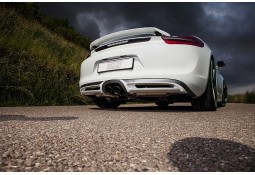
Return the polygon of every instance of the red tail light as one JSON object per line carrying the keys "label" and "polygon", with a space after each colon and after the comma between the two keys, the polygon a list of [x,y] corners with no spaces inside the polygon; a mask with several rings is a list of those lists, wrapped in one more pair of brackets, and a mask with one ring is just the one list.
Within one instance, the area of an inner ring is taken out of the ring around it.
{"label": "red tail light", "polygon": [[192,45],[200,47],[204,47],[204,43],[199,39],[193,36],[162,36],[162,39],[168,44],[177,44]]}

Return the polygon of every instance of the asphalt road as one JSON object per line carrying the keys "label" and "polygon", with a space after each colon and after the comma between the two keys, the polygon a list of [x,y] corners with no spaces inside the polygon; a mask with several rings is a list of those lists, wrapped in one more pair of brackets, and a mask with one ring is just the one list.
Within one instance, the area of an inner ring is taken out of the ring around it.
{"label": "asphalt road", "polygon": [[132,105],[121,105],[118,109],[101,110],[95,106],[74,106],[32,107],[0,107],[0,171],[255,171],[255,104],[229,104],[224,108],[220,108],[215,112],[194,112],[189,104],[177,104],[166,109],[159,109],[153,104],[146,104]]}

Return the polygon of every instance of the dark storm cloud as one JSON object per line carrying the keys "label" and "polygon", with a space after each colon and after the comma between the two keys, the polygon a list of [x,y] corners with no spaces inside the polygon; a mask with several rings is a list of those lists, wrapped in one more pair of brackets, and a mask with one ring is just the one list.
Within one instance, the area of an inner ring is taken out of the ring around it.
{"label": "dark storm cloud", "polygon": [[[228,83],[229,83],[231,92],[234,92],[239,90],[242,91],[255,89],[255,71],[254,67],[255,61],[254,57],[255,51],[254,47],[255,45],[255,39],[254,35],[255,27],[255,3],[209,3],[207,4],[203,4],[205,11],[205,15],[203,19],[205,25],[207,26],[203,32],[202,31],[203,38],[206,38],[209,45],[214,52],[218,59],[222,59],[226,61],[228,65],[227,67],[220,69],[225,78]],[[245,87],[242,89],[239,87]]]}
{"label": "dark storm cloud", "polygon": [[[42,9],[49,14],[55,16],[64,18],[67,17],[70,21],[73,26],[79,31],[83,28],[84,22],[82,25],[81,21],[87,20],[85,19],[93,20],[97,23],[100,28],[98,30],[97,26],[87,26],[87,30],[91,32],[89,36],[93,39],[95,39],[100,36],[122,29],[126,29],[134,27],[156,26],[171,33],[180,34],[194,34],[193,30],[194,31],[198,31],[199,23],[196,19],[197,19],[204,14],[201,4],[193,3],[41,3]],[[91,37],[96,36],[98,37]]]}
{"label": "dark storm cloud", "polygon": [[255,56],[255,39],[254,35],[255,27],[255,3],[41,3],[42,9],[47,13],[51,15],[68,19],[71,25],[78,30],[82,34],[91,38],[92,40],[104,35],[117,31],[132,28],[153,26],[166,31],[173,35],[196,35],[203,39],[209,46],[213,50],[216,60],[223,60],[227,62],[227,66],[220,70],[225,78],[229,86],[230,92],[243,91],[249,88],[255,88],[255,71],[254,67],[255,63],[254,54]]}

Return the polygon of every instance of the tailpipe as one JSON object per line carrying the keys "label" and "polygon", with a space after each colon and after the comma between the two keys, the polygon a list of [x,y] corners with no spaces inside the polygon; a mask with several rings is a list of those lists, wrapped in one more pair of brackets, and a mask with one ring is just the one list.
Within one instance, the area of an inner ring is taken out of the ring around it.
{"label": "tailpipe", "polygon": [[112,92],[113,94],[112,87],[108,85],[108,86],[105,87],[105,90],[106,94],[110,94],[111,96]]}
{"label": "tailpipe", "polygon": [[125,87],[120,80],[108,80],[104,82],[102,86],[102,91],[103,89],[104,94],[112,96],[124,96],[128,95],[127,90],[126,91]]}
{"label": "tailpipe", "polygon": [[120,95],[121,93],[121,87],[119,85],[115,85],[117,86],[114,86],[112,90],[114,95]]}

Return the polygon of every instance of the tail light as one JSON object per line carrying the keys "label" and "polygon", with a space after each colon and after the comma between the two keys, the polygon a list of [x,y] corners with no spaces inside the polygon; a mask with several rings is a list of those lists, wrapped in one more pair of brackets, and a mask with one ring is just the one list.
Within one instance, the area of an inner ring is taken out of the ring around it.
{"label": "tail light", "polygon": [[166,42],[164,43],[171,44],[177,44],[192,45],[200,47],[204,47],[204,44],[200,39],[193,36],[162,36],[162,39]]}

